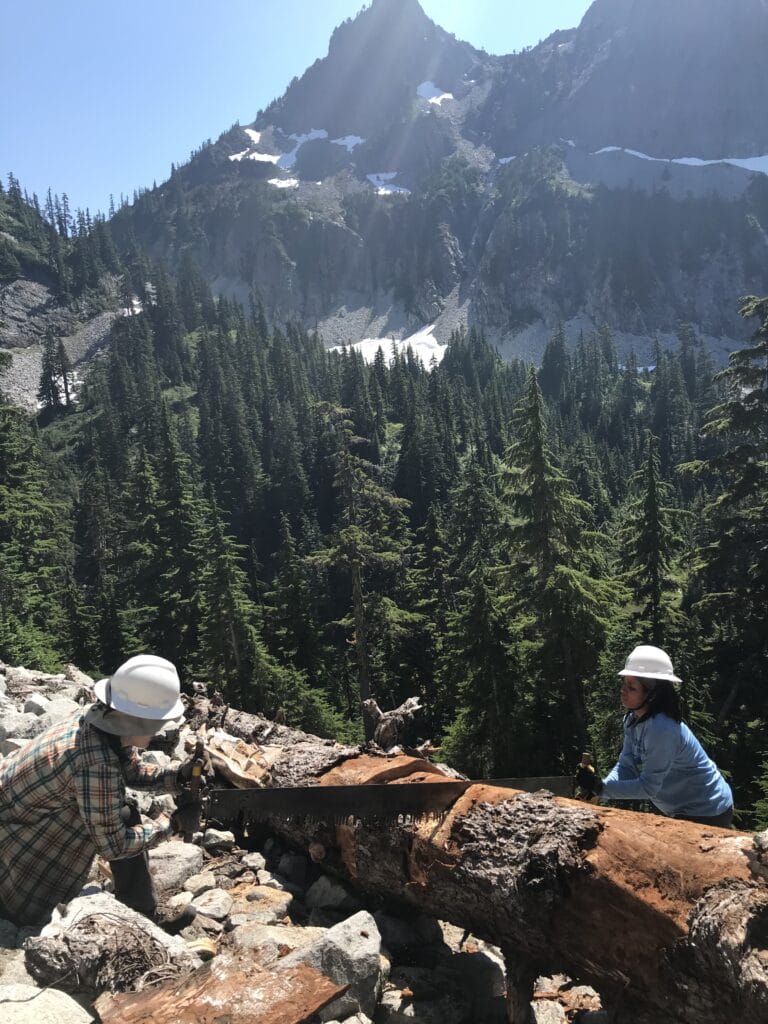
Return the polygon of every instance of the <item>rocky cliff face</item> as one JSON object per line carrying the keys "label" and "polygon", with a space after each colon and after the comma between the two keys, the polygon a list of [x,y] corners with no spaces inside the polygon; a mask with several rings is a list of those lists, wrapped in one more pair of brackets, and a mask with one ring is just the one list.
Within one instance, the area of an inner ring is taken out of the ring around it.
{"label": "rocky cliff face", "polygon": [[768,8],[762,0],[674,0],[595,0],[576,32],[556,35],[509,65],[495,83],[480,119],[493,138],[517,147],[546,144],[561,137],[593,150],[608,146],[626,147],[659,157],[696,157],[714,159],[768,154],[768,112],[762,100],[768,87],[768,66],[759,56],[768,41]]}
{"label": "rocky cliff face", "polygon": [[480,323],[504,351],[536,356],[553,325],[563,319],[573,331],[605,322],[630,341],[692,322],[727,350],[742,329],[735,312],[738,294],[768,290],[768,174],[752,174],[768,150],[767,67],[762,58],[768,36],[767,0],[675,0],[596,0],[577,29],[557,33],[531,51],[495,58],[453,38],[427,19],[416,0],[376,0],[334,32],[328,52],[248,127],[236,126],[115,220],[117,236],[132,229],[153,254],[176,262],[188,251],[199,263],[217,290],[245,299],[256,293],[274,320],[296,317],[321,328],[329,343],[404,333],[429,321],[444,340],[459,323]]}

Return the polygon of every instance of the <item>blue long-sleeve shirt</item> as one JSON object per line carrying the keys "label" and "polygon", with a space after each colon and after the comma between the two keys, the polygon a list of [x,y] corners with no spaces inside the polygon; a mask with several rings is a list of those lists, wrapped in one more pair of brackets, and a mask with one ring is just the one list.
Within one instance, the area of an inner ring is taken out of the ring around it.
{"label": "blue long-sleeve shirt", "polygon": [[660,713],[653,717],[637,720],[630,714],[626,716],[624,724],[624,743],[618,762],[604,780],[602,796],[617,800],[649,800],[666,816],[715,817],[726,812],[734,803],[731,789],[688,726]]}

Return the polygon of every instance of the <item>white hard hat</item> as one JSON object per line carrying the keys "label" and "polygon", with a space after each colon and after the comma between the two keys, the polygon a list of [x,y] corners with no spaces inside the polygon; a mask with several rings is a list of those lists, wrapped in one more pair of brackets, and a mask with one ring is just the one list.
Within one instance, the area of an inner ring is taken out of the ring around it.
{"label": "white hard hat", "polygon": [[180,682],[176,668],[170,661],[154,655],[142,654],[129,659],[121,665],[111,677],[98,681],[93,688],[98,700],[107,706],[125,714],[143,719],[156,720],[176,719],[182,715],[184,709],[180,697]]}
{"label": "white hard hat", "polygon": [[622,676],[629,676],[675,682],[682,682],[674,673],[671,659],[662,649],[652,646],[642,645],[636,647],[627,657],[624,668],[618,674]]}

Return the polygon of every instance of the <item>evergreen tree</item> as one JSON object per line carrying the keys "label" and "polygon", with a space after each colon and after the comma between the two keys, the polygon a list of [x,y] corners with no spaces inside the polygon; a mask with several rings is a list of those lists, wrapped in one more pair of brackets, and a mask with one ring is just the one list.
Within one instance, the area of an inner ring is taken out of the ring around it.
{"label": "evergreen tree", "polygon": [[541,735],[540,770],[567,766],[587,739],[584,693],[585,681],[594,675],[609,624],[609,614],[619,604],[620,591],[605,576],[600,562],[599,537],[585,534],[584,523],[587,507],[575,495],[571,484],[555,465],[547,445],[543,403],[535,371],[531,369],[527,392],[513,416],[513,441],[505,455],[507,498],[516,517],[507,527],[512,563],[510,599],[517,612],[515,629],[523,646],[525,666],[536,689],[531,699],[536,711],[533,717],[538,729],[549,728],[550,736]]}
{"label": "evergreen tree", "polygon": [[543,354],[541,368],[539,372],[539,385],[545,398],[555,401],[563,398],[570,385],[570,359],[562,323],[556,333],[546,346]]}
{"label": "evergreen tree", "polygon": [[51,496],[39,442],[19,411],[8,407],[0,407],[0,658],[11,663],[37,665],[53,671],[67,654],[69,643],[64,597],[72,552],[67,509],[61,500]]}
{"label": "evergreen tree", "polygon": [[52,335],[48,335],[43,343],[42,360],[42,366],[37,395],[38,401],[43,409],[51,413],[56,413],[61,409],[62,403],[59,382],[59,362],[56,341]]}
{"label": "evergreen tree", "polygon": [[284,512],[281,517],[280,547],[275,560],[276,568],[272,589],[265,594],[265,636],[271,648],[278,653],[282,661],[302,670],[313,685],[319,681],[322,663],[321,629],[317,588],[318,571],[299,553],[287,516]]}
{"label": "evergreen tree", "polygon": [[520,668],[510,650],[511,646],[507,616],[487,577],[487,571],[480,567],[471,573],[467,589],[458,598],[456,610],[449,613],[441,660],[440,672],[444,689],[452,694],[459,711],[443,739],[444,752],[450,762],[472,777],[490,778],[514,774],[516,769],[526,772],[525,739],[527,725],[524,704],[516,685],[520,677]]}
{"label": "evergreen tree", "polygon": [[162,406],[160,446],[157,458],[158,496],[156,513],[159,526],[159,544],[160,548],[157,629],[163,640],[163,653],[184,671],[191,662],[197,647],[200,624],[198,594],[198,586],[205,562],[206,541],[202,532],[204,528],[204,509],[194,490],[186,462],[179,447],[177,433],[166,404]]}
{"label": "evergreen tree", "polygon": [[442,449],[429,408],[419,397],[414,397],[409,414],[400,439],[400,452],[394,482],[395,492],[410,503],[409,511],[412,524],[417,527],[423,524],[428,509],[431,505],[445,503],[450,480]]}
{"label": "evergreen tree", "polygon": [[[326,549],[314,553],[313,559],[320,564],[336,567],[349,577],[351,588],[350,620],[357,673],[358,694],[361,704],[371,696],[370,600],[366,594],[366,584],[375,570],[397,569],[402,566],[403,552],[399,542],[404,532],[403,511],[407,506],[407,502],[388,493],[374,478],[375,467],[354,453],[354,448],[362,442],[354,433],[346,410],[328,408],[327,413],[329,425],[337,439],[335,485],[339,506],[339,523]],[[366,722],[366,732],[370,731],[370,723]]]}
{"label": "evergreen tree", "polygon": [[197,556],[202,567],[196,598],[198,606],[197,616],[201,624],[196,657],[204,674],[220,685],[227,701],[245,710],[254,710],[272,714],[284,703],[292,688],[291,675],[270,657],[260,636],[257,611],[247,594],[247,577],[240,564],[240,550],[232,538],[226,535],[221,517],[214,503],[209,501],[206,525],[199,534],[201,547]]}
{"label": "evergreen tree", "polygon": [[72,403],[70,375],[71,371],[71,364],[62,340],[60,337],[56,352],[56,367],[62,386],[65,408],[69,409]]}
{"label": "evergreen tree", "polygon": [[183,340],[183,322],[176,298],[174,286],[163,266],[158,264],[154,274],[155,295],[150,308],[154,344],[160,366],[171,384],[179,384],[191,378],[191,368],[189,354]]}
{"label": "evergreen tree", "polygon": [[647,448],[646,464],[641,476],[642,495],[631,504],[630,517],[622,536],[623,563],[629,588],[635,599],[644,602],[640,620],[647,625],[647,635],[655,646],[666,646],[673,609],[669,595],[680,591],[680,582],[672,572],[674,553],[680,545],[680,538],[670,522],[675,510],[664,505],[672,488],[660,479],[660,463],[656,438],[648,432],[646,440]]}
{"label": "evergreen tree", "polygon": [[765,712],[764,674],[768,656],[768,444],[768,300],[751,297],[742,301],[741,315],[759,321],[751,345],[730,355],[729,366],[718,375],[725,391],[724,400],[711,410],[704,430],[721,441],[723,452],[693,467],[700,476],[714,472],[722,483],[717,493],[704,510],[704,527],[690,595],[704,634],[711,636],[709,669],[714,675],[713,695],[716,730],[721,734],[728,729],[736,782],[757,799],[754,770],[768,718]]}
{"label": "evergreen tree", "polygon": [[124,506],[124,523],[121,531],[119,569],[121,590],[125,597],[119,616],[122,632],[127,646],[133,650],[147,649],[158,650],[165,648],[165,637],[158,632],[158,601],[161,590],[162,544],[161,529],[157,513],[160,504],[159,485],[155,469],[145,449],[140,447],[133,462],[131,475],[126,488]]}

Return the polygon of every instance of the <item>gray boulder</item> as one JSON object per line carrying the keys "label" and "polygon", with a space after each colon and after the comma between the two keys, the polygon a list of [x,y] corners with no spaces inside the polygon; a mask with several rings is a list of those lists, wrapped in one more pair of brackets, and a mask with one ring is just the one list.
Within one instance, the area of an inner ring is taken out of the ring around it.
{"label": "gray boulder", "polygon": [[136,790],[126,786],[126,794],[136,805],[140,813],[145,816],[150,814],[154,799],[154,795],[150,792],[146,790]]}
{"label": "gray boulder", "polygon": [[536,1000],[531,1007],[531,1018],[534,1024],[568,1024],[568,1017],[562,1005],[555,1000],[543,999],[545,1000]]}
{"label": "gray boulder", "polygon": [[242,859],[241,863],[245,869],[256,872],[266,868],[266,861],[263,855],[257,852],[247,853]]}
{"label": "gray boulder", "polygon": [[2,1007],[3,1024],[88,1024],[96,1019],[72,998],[64,992],[52,988],[43,991],[31,985],[23,984],[0,984],[0,1003]]}
{"label": "gray boulder", "polygon": [[234,834],[230,831],[207,828],[204,834],[202,842],[203,848],[209,851],[223,852],[230,851],[235,847],[236,843]]}
{"label": "gray boulder", "polygon": [[46,727],[43,718],[33,713],[25,713],[16,711],[4,712],[0,724],[0,740],[5,740],[9,738],[13,738],[25,740],[33,738],[41,733]]}
{"label": "gray boulder", "polygon": [[66,698],[56,698],[49,701],[48,707],[41,717],[41,721],[43,722],[46,729],[53,725],[70,718],[76,714],[83,712],[83,708],[74,701]]}
{"label": "gray boulder", "polygon": [[84,688],[92,690],[94,680],[75,666],[71,664],[66,664],[64,672],[65,678],[77,688]]}
{"label": "gray boulder", "polygon": [[231,933],[231,943],[235,948],[250,950],[257,962],[264,966],[276,963],[282,956],[299,948],[303,948],[324,935],[324,929],[286,925],[265,925],[257,923],[245,923],[234,928]]}
{"label": "gray boulder", "polygon": [[151,795],[151,800],[147,814],[152,818],[156,818],[162,814],[169,816],[174,812],[176,805],[173,797],[169,794],[161,794],[155,793]]}
{"label": "gray boulder", "polygon": [[47,674],[29,670],[23,666],[6,666],[5,676],[8,692],[26,694],[39,688],[45,689],[53,677]]}
{"label": "gray boulder", "polygon": [[142,751],[141,757],[141,761],[151,766],[166,768],[171,764],[171,758],[166,754],[161,751],[151,750]]}
{"label": "gray boulder", "polygon": [[406,995],[398,989],[388,989],[383,994],[375,1013],[375,1024],[475,1024],[475,1020],[484,1020],[484,1018],[471,1016],[468,1002],[455,1000],[452,996],[446,995],[433,999],[415,999],[410,995]]}
{"label": "gray boulder", "polygon": [[191,906],[200,914],[216,921],[222,922],[227,918],[233,905],[233,899],[223,889],[214,888],[205,891],[196,896],[191,902]]}
{"label": "gray boulder", "polygon": [[25,953],[23,949],[0,948],[0,985],[18,984],[23,985],[35,985],[34,979],[27,969],[25,962]]}
{"label": "gray boulder", "polygon": [[203,852],[197,845],[176,840],[171,840],[162,844],[149,852],[150,870],[159,893],[183,889],[187,878],[200,872],[203,864]]}
{"label": "gray boulder", "polygon": [[306,883],[309,863],[307,857],[302,854],[292,853],[287,853],[281,857],[277,867],[277,874],[295,886],[300,887],[304,887]]}
{"label": "gray boulder", "polygon": [[310,909],[335,910],[355,912],[361,909],[361,902],[354,893],[342,883],[325,875],[321,875],[307,890],[305,902]]}
{"label": "gray boulder", "polygon": [[31,713],[39,716],[47,712],[50,706],[51,702],[48,698],[38,693],[33,693],[28,697],[24,703],[23,709],[24,713]]}
{"label": "gray boulder", "polygon": [[288,912],[293,901],[293,897],[290,893],[263,886],[258,885],[251,887],[245,895],[238,894],[232,908],[231,919],[233,923],[253,922],[270,925],[276,924],[284,918]]}
{"label": "gray boulder", "polygon": [[185,881],[185,890],[190,893],[194,898],[208,890],[216,888],[216,877],[212,871],[205,871],[191,876]]}
{"label": "gray boulder", "polygon": [[381,939],[374,919],[370,913],[362,911],[329,929],[309,945],[293,952],[280,960],[280,970],[304,963],[315,968],[338,984],[351,986],[347,992],[332,1002],[320,1012],[321,1020],[345,1019],[353,1014],[362,1012],[369,1016],[373,1015],[381,985]]}

